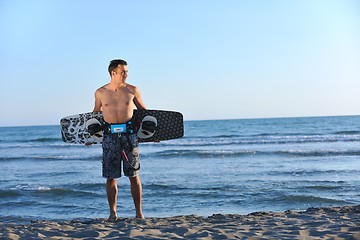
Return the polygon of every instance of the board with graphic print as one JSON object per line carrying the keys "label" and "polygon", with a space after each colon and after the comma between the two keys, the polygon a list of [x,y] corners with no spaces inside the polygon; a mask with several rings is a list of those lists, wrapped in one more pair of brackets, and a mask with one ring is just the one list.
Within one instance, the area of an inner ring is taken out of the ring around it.
{"label": "board with graphic print", "polygon": [[[174,139],[183,137],[184,131],[183,115],[181,113],[173,111],[157,110],[134,110],[132,119],[130,120],[139,138],[139,142],[153,142]],[[104,132],[103,125],[104,122],[102,112],[88,112],[65,117],[60,120],[62,139],[64,142],[81,144],[90,143],[94,144],[101,143]]]}

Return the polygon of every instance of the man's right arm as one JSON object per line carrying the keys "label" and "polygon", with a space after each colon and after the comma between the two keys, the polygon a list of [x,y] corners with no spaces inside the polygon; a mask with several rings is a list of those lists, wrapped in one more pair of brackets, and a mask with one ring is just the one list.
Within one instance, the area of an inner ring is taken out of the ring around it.
{"label": "man's right arm", "polygon": [[95,95],[95,105],[93,111],[94,112],[100,112],[101,110],[101,105],[102,107],[101,100],[101,96],[100,98],[101,93],[101,89],[97,89],[99,90],[96,90]]}
{"label": "man's right arm", "polygon": [[[100,112],[101,110],[101,102],[100,97],[101,93],[99,92],[102,90],[98,89],[95,93],[95,105],[93,111],[94,112]],[[87,142],[86,141],[85,146],[91,146],[92,144],[91,142]]]}

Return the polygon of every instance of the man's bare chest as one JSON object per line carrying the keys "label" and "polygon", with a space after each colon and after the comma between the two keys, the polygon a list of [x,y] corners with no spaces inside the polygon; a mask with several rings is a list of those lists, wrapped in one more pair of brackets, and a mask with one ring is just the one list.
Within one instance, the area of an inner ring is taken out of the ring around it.
{"label": "man's bare chest", "polygon": [[114,106],[114,107],[125,104],[126,105],[128,105],[133,101],[134,95],[128,92],[127,92],[121,91],[123,92],[107,92],[107,93],[103,95],[103,99],[102,100],[103,106]]}

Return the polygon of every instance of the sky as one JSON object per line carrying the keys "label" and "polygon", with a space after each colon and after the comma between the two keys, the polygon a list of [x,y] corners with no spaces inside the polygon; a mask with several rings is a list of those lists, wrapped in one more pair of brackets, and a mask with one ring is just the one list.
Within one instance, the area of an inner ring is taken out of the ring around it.
{"label": "sky", "polygon": [[316,116],[360,115],[360,0],[223,0],[140,0],[136,1],[126,0],[0,0],[0,105],[1,109],[0,126],[57,125],[62,117],[93,110],[94,104],[94,91],[110,81],[107,69],[110,59],[124,59],[128,61],[129,75],[127,81],[139,88],[147,108],[171,110],[182,112],[185,120],[257,118]]}

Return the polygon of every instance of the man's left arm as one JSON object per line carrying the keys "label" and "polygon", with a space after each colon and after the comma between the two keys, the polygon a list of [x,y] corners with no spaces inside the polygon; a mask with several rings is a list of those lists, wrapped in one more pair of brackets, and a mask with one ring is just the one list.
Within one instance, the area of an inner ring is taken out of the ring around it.
{"label": "man's left arm", "polygon": [[140,91],[137,87],[135,87],[134,96],[135,96],[133,100],[135,105],[136,106],[138,110],[146,110],[146,107],[142,99]]}

